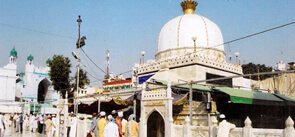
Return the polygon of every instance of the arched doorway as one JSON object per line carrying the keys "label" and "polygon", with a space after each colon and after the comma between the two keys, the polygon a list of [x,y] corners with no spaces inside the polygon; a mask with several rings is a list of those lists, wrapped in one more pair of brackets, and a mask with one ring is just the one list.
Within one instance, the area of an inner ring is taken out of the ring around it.
{"label": "arched doorway", "polygon": [[164,137],[165,135],[165,125],[164,121],[162,117],[159,113],[160,112],[154,111],[149,117],[147,123],[147,137]]}
{"label": "arched doorway", "polygon": [[50,85],[50,81],[46,78],[45,78],[41,81],[40,82],[38,86],[37,101],[40,103],[44,103],[45,99],[48,89],[48,88]]}

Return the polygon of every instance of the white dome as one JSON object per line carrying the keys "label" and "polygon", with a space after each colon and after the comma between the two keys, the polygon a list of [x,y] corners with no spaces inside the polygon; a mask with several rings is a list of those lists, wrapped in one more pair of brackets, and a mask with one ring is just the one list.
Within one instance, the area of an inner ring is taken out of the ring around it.
{"label": "white dome", "polygon": [[[195,14],[185,14],[183,15],[175,18],[166,23],[159,34],[158,45],[157,55],[166,51],[176,50],[181,49],[189,49],[190,51],[195,48],[194,47],[194,43],[192,39],[194,37],[196,37],[196,47],[199,48],[199,47],[204,48],[212,48],[217,50],[224,51],[224,46],[222,45],[223,41],[222,33],[217,25],[208,19],[202,16]],[[219,45],[221,46],[216,46]]]}

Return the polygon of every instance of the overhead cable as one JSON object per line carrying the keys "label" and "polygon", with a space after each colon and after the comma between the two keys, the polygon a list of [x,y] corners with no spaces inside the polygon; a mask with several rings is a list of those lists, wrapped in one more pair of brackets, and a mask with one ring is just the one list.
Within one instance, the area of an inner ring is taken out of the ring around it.
{"label": "overhead cable", "polygon": [[94,65],[105,74],[107,73],[95,63],[87,54],[83,49],[84,48],[81,48],[82,52]]}

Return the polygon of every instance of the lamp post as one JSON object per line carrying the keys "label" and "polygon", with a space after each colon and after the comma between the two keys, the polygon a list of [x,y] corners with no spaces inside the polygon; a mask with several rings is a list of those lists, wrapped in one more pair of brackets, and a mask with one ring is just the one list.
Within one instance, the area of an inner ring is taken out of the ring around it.
{"label": "lamp post", "polygon": [[192,85],[192,81],[190,81],[189,84],[189,111],[190,125],[194,124],[193,123],[192,112],[192,97],[193,99],[192,95],[193,97]]}
{"label": "lamp post", "polygon": [[232,55],[229,55],[228,58],[229,58],[229,62],[231,62],[232,59]]}
{"label": "lamp post", "polygon": [[197,37],[195,36],[193,36],[192,39],[194,43],[194,53],[196,53],[196,41]]}
{"label": "lamp post", "polygon": [[240,65],[238,64],[240,64],[239,57],[240,53],[238,52],[233,53],[235,54],[236,58],[236,64]]}
{"label": "lamp post", "polygon": [[80,26],[81,26],[82,20],[80,15],[79,15],[77,20],[78,26],[78,40],[76,44],[77,48],[77,56],[76,54],[77,58],[76,57],[77,61],[77,80],[76,91],[74,95],[74,105],[75,105],[74,109],[74,113],[77,114],[78,112],[78,106],[76,98],[79,90],[79,79],[80,63],[80,50],[79,50],[81,46]]}
{"label": "lamp post", "polygon": [[141,51],[141,64],[144,64],[144,59],[145,51]]}

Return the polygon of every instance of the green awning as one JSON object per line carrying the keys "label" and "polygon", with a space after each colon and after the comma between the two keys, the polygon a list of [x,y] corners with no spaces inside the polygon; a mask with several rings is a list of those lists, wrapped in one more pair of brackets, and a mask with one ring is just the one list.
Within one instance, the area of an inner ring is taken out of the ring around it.
{"label": "green awning", "polygon": [[250,104],[254,104],[269,105],[276,104],[276,105],[284,103],[283,102],[283,100],[277,97],[272,94],[268,93],[264,93],[259,91],[251,91],[239,89],[237,89],[226,87],[217,87],[213,89],[215,90],[213,91],[221,92],[229,95],[230,97],[230,101],[233,103]]}
{"label": "green awning", "polygon": [[281,99],[286,101],[289,105],[295,105],[295,97],[283,95],[284,94],[273,94],[276,96]]}
{"label": "green awning", "polygon": [[274,94],[275,96],[279,96],[278,97],[283,99],[283,100],[295,102],[295,98],[294,97],[286,96],[282,94]]}

